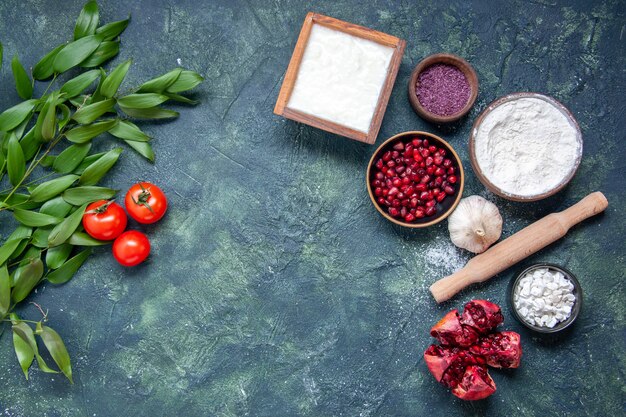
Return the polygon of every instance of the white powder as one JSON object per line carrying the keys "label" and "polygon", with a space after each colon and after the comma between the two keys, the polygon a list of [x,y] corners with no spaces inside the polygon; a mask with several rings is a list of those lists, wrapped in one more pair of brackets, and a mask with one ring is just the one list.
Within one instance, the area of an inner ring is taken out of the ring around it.
{"label": "white powder", "polygon": [[531,324],[539,326],[553,328],[556,324],[569,318],[576,298],[574,294],[574,284],[560,272],[546,268],[539,269],[526,273],[520,280],[514,292],[514,303],[518,312],[525,321]]}
{"label": "white powder", "polygon": [[380,44],[319,25],[313,24],[294,87],[287,105],[288,108],[312,115],[367,133],[385,80],[394,49]]}
{"label": "white powder", "polygon": [[532,197],[549,191],[555,188],[573,172],[582,153],[582,140],[569,117],[548,99],[523,97],[508,101],[494,108],[483,120],[474,133],[476,160],[481,170],[491,183],[507,194],[525,197]]}

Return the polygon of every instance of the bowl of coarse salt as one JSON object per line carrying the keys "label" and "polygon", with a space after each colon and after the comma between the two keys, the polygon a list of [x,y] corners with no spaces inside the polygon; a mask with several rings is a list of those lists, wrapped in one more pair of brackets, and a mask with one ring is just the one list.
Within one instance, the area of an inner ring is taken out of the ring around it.
{"label": "bowl of coarse salt", "polygon": [[479,179],[489,190],[503,198],[521,202],[537,201],[554,195],[566,186],[573,177],[581,161],[583,145],[581,131],[576,121],[570,112],[554,98],[535,93],[515,93],[497,99],[486,108],[475,121],[470,135],[469,146],[469,154],[472,167]]}
{"label": "bowl of coarse salt", "polygon": [[573,274],[566,269],[556,265],[547,263],[539,263],[531,266],[522,271],[514,280],[511,286],[510,299],[514,315],[519,322],[531,330],[541,333],[557,333],[567,328],[575,321],[579,314],[582,306],[582,289],[579,282]]}

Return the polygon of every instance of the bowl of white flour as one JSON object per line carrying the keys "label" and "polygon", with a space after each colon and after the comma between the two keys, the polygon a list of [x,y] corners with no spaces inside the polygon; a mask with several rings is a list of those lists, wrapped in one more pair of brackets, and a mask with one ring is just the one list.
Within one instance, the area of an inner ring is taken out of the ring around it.
{"label": "bowl of white flour", "polygon": [[573,177],[581,161],[583,144],[581,131],[574,117],[561,103],[550,97],[535,93],[516,93],[499,98],[488,106],[474,122],[469,143],[471,164],[480,181],[491,191],[506,199],[526,202],[539,200],[553,195],[565,187]]}

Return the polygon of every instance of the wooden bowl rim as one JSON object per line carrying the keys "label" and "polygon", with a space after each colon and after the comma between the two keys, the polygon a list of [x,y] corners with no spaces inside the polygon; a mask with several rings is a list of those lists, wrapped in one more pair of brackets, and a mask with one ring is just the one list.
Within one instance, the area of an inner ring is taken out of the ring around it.
{"label": "wooden bowl rim", "polygon": [[[454,210],[460,201],[464,190],[465,175],[461,159],[452,146],[446,141],[435,134],[423,131],[406,131],[395,135],[384,141],[375,151],[369,161],[366,176],[366,183],[369,197],[377,211],[388,220],[400,226],[412,228],[424,228],[438,223],[447,218]],[[460,179],[458,192],[454,201],[448,210],[440,214],[434,219],[428,222],[417,224],[407,223],[396,219],[384,212],[375,199],[371,188],[370,179],[371,170],[378,155],[389,143],[404,136],[419,136],[417,135],[435,139],[438,141],[452,153],[459,168],[459,175]]]}
{"label": "wooden bowl rim", "polygon": [[[417,64],[412,73],[409,81],[408,88],[409,101],[415,112],[424,119],[431,122],[444,124],[453,122],[458,120],[465,116],[474,104],[477,98],[479,85],[477,74],[469,62],[457,55],[446,53],[439,53],[437,54],[429,55]],[[458,113],[448,116],[441,116],[426,110],[419,101],[415,88],[419,74],[428,67],[440,63],[453,65],[463,72],[467,79],[470,86],[470,96],[467,103]]]}
{"label": "wooden bowl rim", "polygon": [[[469,145],[469,154],[470,162],[475,174],[483,185],[495,194],[507,200],[519,202],[531,202],[538,201],[553,196],[564,188],[572,179],[578,170],[582,158],[583,148],[582,132],[576,120],[570,111],[561,103],[552,97],[540,93],[530,92],[516,92],[501,97],[495,100],[486,107],[476,119],[470,132]],[[554,189],[537,195],[529,196],[525,196],[508,193],[493,184],[482,171],[476,159],[475,146],[475,135],[480,125],[486,116],[497,107],[507,102],[519,99],[522,98],[535,98],[543,100],[555,106],[559,111],[565,115],[576,131],[576,137],[580,146],[580,150],[570,174],[563,179]]]}

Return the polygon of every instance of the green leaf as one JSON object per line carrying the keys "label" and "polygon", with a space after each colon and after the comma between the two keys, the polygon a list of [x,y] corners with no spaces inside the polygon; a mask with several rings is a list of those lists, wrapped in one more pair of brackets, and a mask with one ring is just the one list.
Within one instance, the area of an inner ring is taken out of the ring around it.
{"label": "green leaf", "polygon": [[47,326],[38,324],[38,335],[40,336],[53,359],[63,374],[73,383],[72,376],[72,372],[69,354],[61,338],[57,332]]}
{"label": "green leaf", "polygon": [[84,170],[79,179],[79,184],[84,185],[93,185],[97,183],[111,168],[117,161],[122,151],[122,148],[114,148],[108,152]]}
{"label": "green leaf", "polygon": [[33,85],[28,74],[20,62],[17,54],[13,57],[11,65],[16,87],[17,92],[20,97],[25,100],[32,98],[33,89]]}
{"label": "green leaf", "polygon": [[81,223],[82,217],[86,208],[87,204],[84,204],[55,227],[50,234],[48,242],[50,247],[57,246],[67,241],[69,238],[76,230]]}
{"label": "green leaf", "polygon": [[82,126],[77,127],[69,131],[65,134],[68,140],[75,143],[84,143],[90,140],[99,135],[108,131],[118,123],[118,119],[111,119],[105,121],[97,122],[90,125]]}
{"label": "green leaf", "polygon": [[[8,198],[8,192],[4,194],[0,194],[0,207],[4,207],[10,209],[18,207],[24,209],[31,209],[39,207],[42,204],[30,201],[30,195],[26,194],[19,193],[15,193]],[[2,203],[5,199],[6,203]]]}
{"label": "green leaf", "polygon": [[[13,325],[12,329],[13,329],[14,334],[18,334],[21,339],[29,346],[34,355],[37,360],[38,365],[41,371],[48,373],[58,373],[58,372],[48,367],[48,366],[40,355],[38,349],[32,329],[25,323],[20,321],[16,314],[11,314],[11,318]],[[39,321],[38,325],[39,327],[40,323]]]}
{"label": "green leaf", "polygon": [[118,190],[103,187],[93,186],[84,186],[67,189],[63,194],[64,200],[68,203],[76,206],[100,200],[105,200],[110,199],[115,196]]}
{"label": "green leaf", "polygon": [[0,249],[0,265],[7,261],[23,240],[26,240],[23,238],[19,238],[15,239],[8,239],[3,245]]}
{"label": "green leaf", "polygon": [[86,36],[94,35],[99,22],[99,15],[97,1],[89,1],[84,6],[76,22],[74,30],[74,39],[77,40]]}
{"label": "green leaf", "polygon": [[141,155],[150,161],[154,163],[155,156],[154,152],[149,142],[140,142],[136,141],[124,140],[128,145]]}
{"label": "green leaf", "polygon": [[52,76],[54,72],[53,65],[54,60],[59,51],[64,48],[64,44],[58,46],[51,51],[42,58],[33,68],[33,77],[38,80],[44,80]]}
{"label": "green leaf", "polygon": [[10,306],[11,281],[6,264],[0,267],[0,318],[5,316],[8,313]]}
{"label": "green leaf", "polygon": [[79,175],[83,173],[86,168],[105,154],[105,152],[100,152],[102,153],[98,153],[87,156],[73,172],[75,174]]}
{"label": "green leaf", "polygon": [[35,128],[33,127],[24,135],[20,141],[21,146],[23,151],[25,160],[30,160],[37,152],[41,144],[36,140],[35,135]]}
{"label": "green leaf", "polygon": [[48,281],[54,284],[62,284],[68,282],[74,275],[80,267],[85,261],[91,253],[91,249],[85,249],[64,263],[54,271],[48,274],[47,277]]}
{"label": "green leaf", "polygon": [[43,123],[41,126],[41,135],[44,141],[47,142],[53,139],[55,135],[56,131],[56,121],[57,123],[56,114],[56,100],[52,100],[47,107],[44,112],[44,116]]}
{"label": "green leaf", "polygon": [[113,242],[111,241],[101,241],[94,238],[83,232],[75,232],[70,238],[68,242],[72,245],[77,246],[99,246],[108,244]]}
{"label": "green leaf", "polygon": [[13,280],[14,284],[12,291],[12,298],[15,303],[17,303],[25,299],[39,282],[43,275],[44,269],[43,262],[38,258],[30,260],[26,265],[18,267],[15,272]]}
{"label": "green leaf", "polygon": [[164,95],[155,93],[137,93],[118,98],[118,104],[122,107],[128,109],[143,109],[155,107],[164,102],[167,101],[168,97]]}
{"label": "green leaf", "polygon": [[58,155],[52,166],[55,171],[62,173],[69,173],[75,170],[85,158],[91,148],[91,142],[82,143],[71,145]]}
{"label": "green leaf", "polygon": [[195,105],[199,103],[197,100],[194,100],[184,96],[178,94],[170,93],[165,93],[166,96],[171,100],[172,100],[186,104]]}
{"label": "green leaf", "polygon": [[19,255],[21,259],[18,264],[19,267],[23,267],[28,265],[31,262],[41,258],[42,250],[30,244],[28,241],[27,250],[25,250],[23,254]]}
{"label": "green leaf", "polygon": [[8,175],[10,183],[15,186],[22,180],[26,170],[24,154],[20,144],[14,134],[12,134],[9,139],[8,144],[8,150],[6,158]]}
{"label": "green leaf", "polygon": [[65,218],[72,208],[72,205],[68,203],[64,200],[62,196],[57,197],[52,199],[43,204],[38,212],[61,218]]}
{"label": "green leaf", "polygon": [[32,338],[32,344],[36,344],[33,331],[26,323],[21,322],[17,323],[14,323],[12,327],[13,333],[13,338],[14,350],[21,368],[27,380],[28,380],[28,371],[35,357],[35,353],[31,347],[31,343],[30,338]]}
{"label": "green leaf", "polygon": [[0,114],[0,131],[4,131],[7,132],[12,130],[23,122],[28,116],[32,111],[36,104],[40,101],[36,99],[32,99],[20,103],[6,110]]}
{"label": "green leaf", "polygon": [[70,98],[77,96],[80,94],[96,80],[100,75],[100,70],[94,69],[83,73],[74,78],[71,79],[65,83],[62,87],[60,91],[65,94],[65,97]]}
{"label": "green leaf", "polygon": [[[107,61],[115,56],[119,53],[119,41],[103,41],[98,47],[91,55],[80,64],[81,67],[88,68],[98,67]],[[100,36],[99,34],[94,36]]]}
{"label": "green leaf", "polygon": [[129,59],[112,70],[106,78],[101,87],[101,94],[105,97],[110,98],[114,96],[117,92],[121,83],[125,77],[126,74],[131,64],[131,60]]}
{"label": "green leaf", "polygon": [[69,43],[60,50],[53,61],[53,68],[56,73],[61,73],[66,71],[85,61],[89,57],[101,46],[102,38],[98,35],[89,35]]}
{"label": "green leaf", "polygon": [[138,91],[140,93],[161,93],[173,84],[178,78],[183,70],[182,68],[177,68],[169,72],[160,76],[150,80],[141,85]]}
{"label": "green leaf", "polygon": [[26,226],[35,227],[40,227],[57,224],[61,222],[63,218],[59,218],[45,214],[21,209],[15,209],[13,213],[15,218],[22,224]]}
{"label": "green leaf", "polygon": [[178,77],[175,82],[166,89],[167,92],[172,93],[176,93],[185,91],[189,90],[193,88],[202,82],[205,79],[197,73],[193,71],[183,70]]}
{"label": "green leaf", "polygon": [[179,116],[178,112],[170,110],[157,107],[142,109],[133,109],[120,106],[123,112],[129,116],[138,119],[158,119],[175,118]]}
{"label": "green leaf", "polygon": [[[76,175],[69,174],[40,184],[31,192],[31,199],[36,202],[45,202],[58,195],[71,186],[79,177]],[[58,160],[58,156],[55,162],[55,164]]]}
{"label": "green leaf", "polygon": [[87,104],[90,104],[104,99],[104,97],[101,93],[101,89],[102,85],[106,79],[106,73],[103,68],[99,68],[100,76],[99,82],[96,88],[91,97],[91,98],[88,99]]}
{"label": "green leaf", "polygon": [[102,36],[105,41],[109,41],[114,39],[122,33],[128,25],[130,19],[123,20],[109,23],[97,28],[96,34]]}
{"label": "green leaf", "polygon": [[106,100],[97,102],[81,107],[76,111],[72,117],[74,120],[81,124],[87,124],[91,123],[104,114],[111,110],[115,104],[115,99],[110,98]]}
{"label": "green leaf", "polygon": [[49,227],[40,227],[34,230],[30,243],[30,244],[37,248],[42,249],[46,249],[48,246],[48,240],[49,234],[53,228]]}
{"label": "green leaf", "polygon": [[151,137],[141,131],[139,127],[132,123],[128,121],[124,120],[120,120],[120,122],[113,128],[108,132],[112,135],[118,138],[132,141],[136,141],[145,142],[151,140]]}
{"label": "green leaf", "polygon": [[47,154],[49,155],[45,155],[41,160],[40,165],[43,167],[51,167],[56,159],[56,156]]}
{"label": "green leaf", "polygon": [[64,104],[59,104],[58,107],[60,108],[62,116],[59,120],[58,118],[58,124],[59,130],[63,129],[68,122],[69,122],[71,114],[70,115],[70,110],[68,106]]}
{"label": "green leaf", "polygon": [[[70,243],[64,243],[64,244],[48,249],[46,256],[46,265],[51,269],[56,269],[60,267],[65,263],[72,251],[73,247]],[[50,274],[49,272],[48,276],[49,278]]]}

